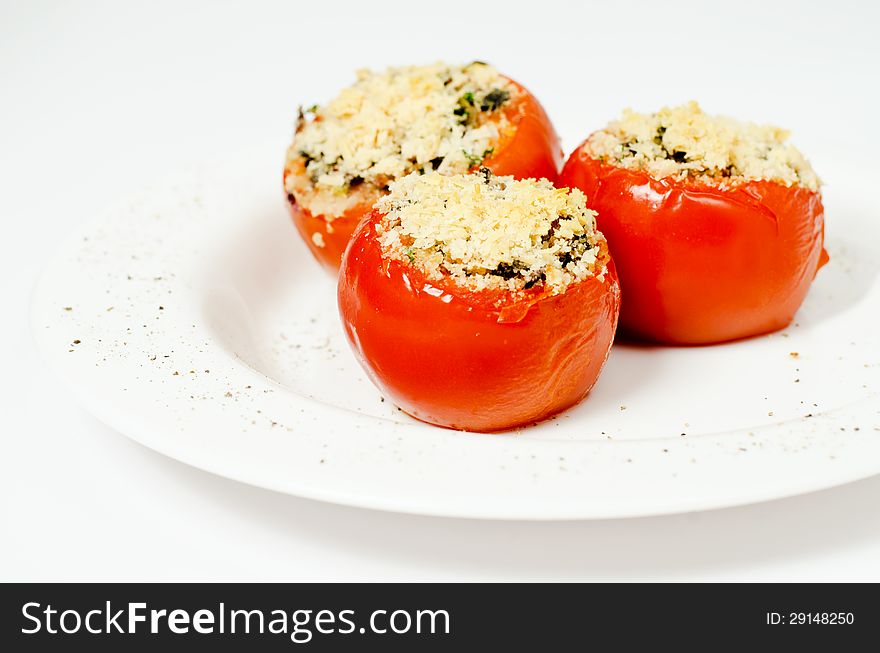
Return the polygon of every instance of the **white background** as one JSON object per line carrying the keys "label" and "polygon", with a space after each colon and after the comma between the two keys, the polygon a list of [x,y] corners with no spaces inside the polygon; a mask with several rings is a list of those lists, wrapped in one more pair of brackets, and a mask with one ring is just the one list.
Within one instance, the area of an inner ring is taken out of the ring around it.
{"label": "white background", "polygon": [[526,85],[542,100],[570,150],[585,134],[629,105],[646,110],[696,97],[710,110],[786,125],[822,174],[818,152],[876,151],[877,75],[880,53],[875,31],[880,11],[865,2],[612,3],[484,2],[382,3],[11,2],[0,2],[0,186],[2,317],[2,421],[0,447],[0,580],[584,580],[597,579],[742,580],[880,580],[880,477],[815,494],[761,505],[691,515],[622,521],[528,524],[410,517],[321,504],[259,490],[199,472],[136,445],[80,410],[40,361],[31,342],[27,320],[29,296],[39,270],[65,232],[109,201],[173,169],[247,149],[254,142],[277,142],[279,168],[297,104],[325,100],[352,78],[353,68],[413,62],[487,60]]}

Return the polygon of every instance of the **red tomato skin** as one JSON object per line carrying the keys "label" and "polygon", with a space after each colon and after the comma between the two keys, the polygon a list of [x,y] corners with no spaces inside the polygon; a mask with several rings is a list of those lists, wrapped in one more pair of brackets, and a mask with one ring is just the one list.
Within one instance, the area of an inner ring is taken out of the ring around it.
{"label": "red tomato skin", "polygon": [[613,166],[590,157],[581,147],[570,156],[560,176],[560,185],[578,187],[586,193],[588,206],[598,212],[597,225],[606,237],[618,267],[623,298],[620,318],[621,330],[634,337],[665,344],[696,345],[728,341],[779,330],[789,324],[802,302],[817,271],[828,259],[824,249],[824,211],[820,194],[799,186],[786,187],[769,181],[750,181],[726,191],[700,183],[653,179],[644,173]]}
{"label": "red tomato skin", "polygon": [[[315,216],[307,209],[297,202],[292,195],[288,193],[288,208],[295,227],[317,261],[331,274],[337,274],[343,253],[355,229],[363,218],[372,208],[368,205],[357,205],[329,222],[324,215]],[[315,234],[318,234],[323,246],[319,246],[315,241]]]}
{"label": "red tomato skin", "polygon": [[517,82],[509,80],[521,92],[522,100],[506,112],[507,117],[515,126],[512,136],[502,141],[490,157],[484,160],[483,165],[499,176],[511,175],[518,179],[533,178],[545,178],[555,183],[564,159],[559,137],[546,112],[535,96]]}
{"label": "red tomato skin", "polygon": [[[419,270],[399,261],[383,258],[374,230],[380,216],[376,212],[359,226],[345,255],[339,279],[338,304],[345,332],[357,358],[373,381],[394,404],[417,419],[448,428],[481,432],[502,431],[534,423],[571,407],[583,399],[595,383],[609,353],[616,327],[620,296],[614,264],[611,260],[603,282],[592,277],[572,285],[563,294],[551,295],[536,292],[523,302],[511,301],[509,293],[466,291],[452,282],[429,282]],[[503,305],[499,308],[493,303],[500,298]]]}
{"label": "red tomato skin", "polygon": [[[522,99],[507,110],[506,115],[515,127],[509,137],[503,139],[494,152],[482,163],[497,175],[511,175],[519,179],[534,177],[556,181],[563,157],[559,138],[546,112],[538,101],[530,92],[515,81],[509,80],[522,91]],[[312,253],[322,266],[332,273],[337,274],[344,250],[359,223],[373,209],[370,204],[357,205],[343,215],[330,221],[323,215],[314,215],[288,194],[288,206],[293,222]],[[324,246],[319,248],[312,238],[317,232],[323,240]],[[285,177],[293,172],[285,171]],[[328,223],[333,231],[327,231]]]}

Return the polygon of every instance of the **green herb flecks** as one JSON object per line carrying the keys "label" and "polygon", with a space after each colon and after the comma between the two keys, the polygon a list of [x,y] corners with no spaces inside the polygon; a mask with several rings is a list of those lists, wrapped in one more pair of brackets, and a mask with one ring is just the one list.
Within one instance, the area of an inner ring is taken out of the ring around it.
{"label": "green herb flecks", "polygon": [[489,157],[494,152],[494,148],[490,147],[481,154],[470,153],[465,150],[461,150],[468,163],[468,168],[470,169],[481,165],[485,159]]}
{"label": "green herb flecks", "polygon": [[662,145],[663,137],[668,128],[661,125],[657,129],[656,134],[653,139],[655,144]]}
{"label": "green herb flecks", "polygon": [[469,123],[475,102],[474,94],[471,92],[466,92],[458,99],[458,106],[453,110],[454,115],[458,117],[458,122],[464,125]]}
{"label": "green herb flecks", "polygon": [[468,152],[465,150],[461,150],[468,163],[468,167],[472,168],[480,165],[482,161],[482,157]]}
{"label": "green herb flecks", "polygon": [[510,99],[510,94],[507,90],[499,89],[493,89],[484,97],[480,106],[481,111],[494,111],[501,107],[506,102]]}
{"label": "green herb flecks", "polygon": [[559,257],[560,265],[564,268],[569,264],[574,262],[582,258],[586,252],[591,250],[594,246],[587,234],[581,234],[572,238],[569,248],[565,251],[560,253]]}

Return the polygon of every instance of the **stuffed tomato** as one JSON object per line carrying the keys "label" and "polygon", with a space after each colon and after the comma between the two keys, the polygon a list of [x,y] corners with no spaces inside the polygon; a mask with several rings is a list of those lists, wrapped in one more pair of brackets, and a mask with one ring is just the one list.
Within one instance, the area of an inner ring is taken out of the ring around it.
{"label": "stuffed tomato", "polygon": [[800,306],[819,267],[828,260],[823,248],[824,214],[818,179],[805,158],[788,142],[786,131],[707,115],[694,103],[649,114],[626,111],[621,119],[592,134],[566,161],[559,183],[579,188],[586,194],[588,205],[598,212],[598,226],[606,236],[619,270],[622,293],[621,328],[635,337],[668,344],[705,344],[731,340],[778,330],[789,323]]}
{"label": "stuffed tomato", "polygon": [[401,409],[420,420],[451,428],[483,432],[505,430],[539,421],[579,403],[594,385],[609,353],[617,323],[620,297],[615,269],[603,235],[595,229],[595,214],[586,208],[581,191],[555,188],[550,182],[497,177],[484,168],[477,174],[446,176],[435,173],[408,176],[391,184],[391,191],[359,226],[343,259],[338,288],[339,309],[347,336],[360,362],[377,386]]}
{"label": "stuffed tomato", "polygon": [[288,150],[284,173],[284,185],[293,222],[318,261],[335,272],[354,229],[392,182],[412,172],[456,174],[484,166],[501,175],[556,179],[563,156],[557,135],[540,103],[523,87],[482,62],[474,62],[464,66],[439,65],[393,68],[381,73],[361,71],[355,84],[345,89],[325,106],[315,106],[300,112],[293,141]]}

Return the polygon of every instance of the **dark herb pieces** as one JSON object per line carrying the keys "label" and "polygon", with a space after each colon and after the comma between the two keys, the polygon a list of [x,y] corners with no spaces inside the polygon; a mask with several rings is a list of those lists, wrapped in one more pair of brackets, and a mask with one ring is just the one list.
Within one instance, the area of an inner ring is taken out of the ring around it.
{"label": "dark herb pieces", "polygon": [[510,99],[510,94],[508,91],[501,89],[494,89],[487,94],[483,99],[480,108],[483,111],[494,111],[501,107],[504,103]]}

